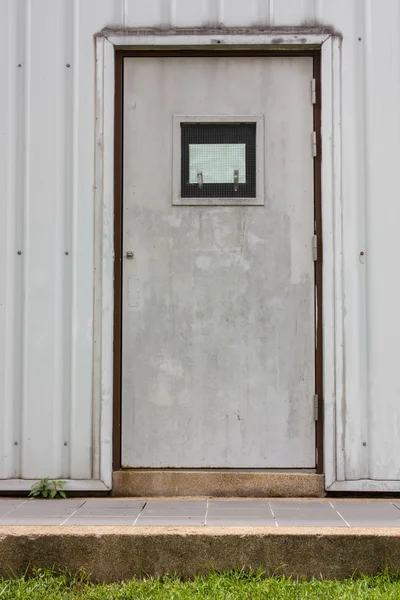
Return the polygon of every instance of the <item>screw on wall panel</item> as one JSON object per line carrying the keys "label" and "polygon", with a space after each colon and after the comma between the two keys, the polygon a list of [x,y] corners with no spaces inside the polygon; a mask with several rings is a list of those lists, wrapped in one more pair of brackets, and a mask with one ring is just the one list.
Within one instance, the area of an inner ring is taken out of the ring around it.
{"label": "screw on wall panel", "polygon": [[64,446],[67,446],[69,444],[66,442],[64,442]]}
{"label": "screw on wall panel", "polygon": [[67,251],[66,250],[65,255],[69,255],[69,252]]}
{"label": "screw on wall panel", "polygon": [[362,41],[362,38],[360,37],[359,36],[358,41]]}
{"label": "screw on wall panel", "polygon": [[18,64],[18,67],[22,67],[22,64]]}
{"label": "screw on wall panel", "polygon": [[67,62],[66,67],[69,68],[70,66],[69,62],[68,64]]}
{"label": "screw on wall panel", "polygon": [[360,254],[360,256],[364,256],[365,252],[364,254],[364,251],[361,251]]}
{"label": "screw on wall panel", "polygon": [[17,250],[17,254],[20,255],[22,254],[22,251],[19,250],[18,252]]}
{"label": "screw on wall panel", "polygon": [[16,442],[15,440],[14,445],[17,446],[18,444],[17,440]]}
{"label": "screw on wall panel", "polygon": [[365,447],[367,445],[366,441],[365,443],[364,441],[362,445]]}

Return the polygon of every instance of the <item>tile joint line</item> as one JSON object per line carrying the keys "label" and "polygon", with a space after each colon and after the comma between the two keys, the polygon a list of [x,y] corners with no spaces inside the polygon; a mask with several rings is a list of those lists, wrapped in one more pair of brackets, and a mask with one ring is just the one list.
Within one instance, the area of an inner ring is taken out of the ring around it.
{"label": "tile joint line", "polygon": [[208,525],[207,524],[207,521],[209,505],[209,499],[207,499],[206,504],[205,518],[204,522],[204,526]]}
{"label": "tile joint line", "polygon": [[82,504],[81,504],[69,515],[67,517],[60,525],[61,526],[65,525],[68,520],[74,515],[78,512],[78,511],[86,502],[86,500],[84,500]]}
{"label": "tile joint line", "polygon": [[333,502],[329,502],[330,505],[340,517],[346,524],[350,529],[351,527],[351,526],[342,515],[335,507],[332,503]]}
{"label": "tile joint line", "polygon": [[136,525],[139,518],[142,513],[148,502],[149,501],[145,501],[137,516],[132,525],[133,526],[135,526]]}
{"label": "tile joint line", "polygon": [[27,500],[24,500],[16,506],[15,506],[3,515],[0,518],[0,519],[4,519],[5,517],[9,515],[14,511],[19,508],[27,502]]}
{"label": "tile joint line", "polygon": [[276,528],[277,526],[278,528],[278,523],[272,508],[271,503],[272,502],[268,502],[268,505],[274,520]]}

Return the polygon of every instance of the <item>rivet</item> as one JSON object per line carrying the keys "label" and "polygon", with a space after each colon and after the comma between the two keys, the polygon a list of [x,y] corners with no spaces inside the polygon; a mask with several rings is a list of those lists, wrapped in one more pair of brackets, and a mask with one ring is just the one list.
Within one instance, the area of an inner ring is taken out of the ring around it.
{"label": "rivet", "polygon": [[361,251],[360,254],[360,256],[364,256],[365,252],[364,254],[364,251]]}
{"label": "rivet", "polygon": [[17,253],[19,255],[23,254],[21,253],[23,252],[19,250]]}
{"label": "rivet", "polygon": [[16,442],[15,440],[14,445],[17,446],[18,444],[17,440]]}
{"label": "rivet", "polygon": [[69,68],[70,66],[69,62],[68,64],[67,62],[66,67]]}
{"label": "rivet", "polygon": [[22,67],[22,64],[18,64],[18,67]]}
{"label": "rivet", "polygon": [[359,36],[358,41],[362,41],[362,38],[360,37]]}
{"label": "rivet", "polygon": [[65,255],[69,255],[69,252],[67,251],[65,251]]}
{"label": "rivet", "polygon": [[366,441],[365,443],[364,441],[362,445],[365,447],[367,445]]}
{"label": "rivet", "polygon": [[66,442],[64,442],[64,446],[67,446],[69,444]]}

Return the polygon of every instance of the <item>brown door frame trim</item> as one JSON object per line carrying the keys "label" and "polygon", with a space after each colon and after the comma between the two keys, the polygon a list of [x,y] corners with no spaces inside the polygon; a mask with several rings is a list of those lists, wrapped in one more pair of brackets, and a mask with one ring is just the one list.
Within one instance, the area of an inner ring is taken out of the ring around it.
{"label": "brown door frame trim", "polygon": [[323,473],[323,425],[324,421],[323,380],[323,333],[322,310],[322,227],[321,178],[321,56],[320,49],[310,50],[275,50],[251,49],[231,50],[223,49],[179,50],[174,49],[150,50],[115,50],[115,95],[114,134],[114,330],[113,353],[113,471],[121,470],[121,443],[122,425],[121,421],[122,401],[122,298],[123,238],[123,94],[124,74],[123,69],[125,57],[172,56],[176,57],[227,56],[263,56],[267,57],[287,55],[294,56],[307,56],[313,58],[313,76],[316,82],[316,102],[314,106],[314,129],[317,139],[317,155],[314,159],[314,209],[315,231],[318,243],[315,267],[315,313],[316,317],[315,332],[316,345],[315,356],[315,392],[318,397],[318,419],[316,423],[316,473]]}

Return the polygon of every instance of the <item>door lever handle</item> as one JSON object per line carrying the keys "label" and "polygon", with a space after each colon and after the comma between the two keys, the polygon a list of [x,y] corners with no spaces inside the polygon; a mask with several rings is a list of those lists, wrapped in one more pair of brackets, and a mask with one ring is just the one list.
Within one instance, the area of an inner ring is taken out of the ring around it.
{"label": "door lever handle", "polygon": [[127,259],[133,259],[134,257],[134,252],[130,251],[127,251],[125,255]]}

